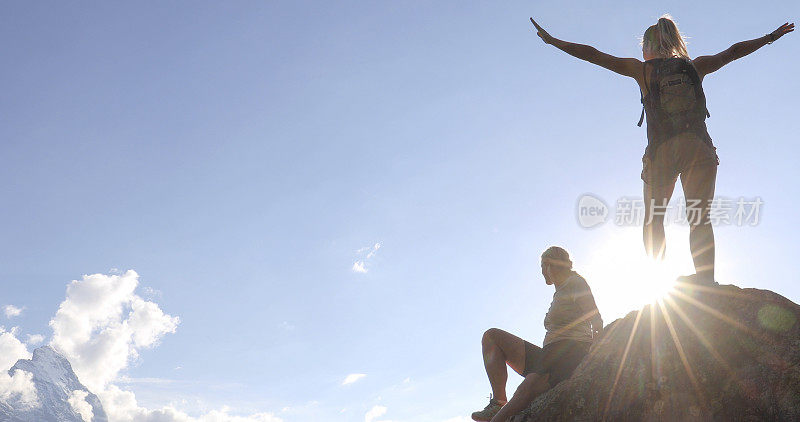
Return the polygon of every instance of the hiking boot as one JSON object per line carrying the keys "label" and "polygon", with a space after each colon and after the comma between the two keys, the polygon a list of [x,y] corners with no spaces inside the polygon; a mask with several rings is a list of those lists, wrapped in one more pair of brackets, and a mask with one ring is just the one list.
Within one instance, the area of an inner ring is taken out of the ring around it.
{"label": "hiking boot", "polygon": [[490,396],[490,401],[488,405],[481,411],[473,412],[471,416],[473,420],[483,422],[490,421],[499,411],[503,406],[503,404],[501,404]]}

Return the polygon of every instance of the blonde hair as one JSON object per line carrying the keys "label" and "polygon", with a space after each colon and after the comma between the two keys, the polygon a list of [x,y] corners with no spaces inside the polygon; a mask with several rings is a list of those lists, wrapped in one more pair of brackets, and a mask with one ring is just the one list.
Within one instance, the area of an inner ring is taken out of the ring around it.
{"label": "blonde hair", "polygon": [[555,246],[551,246],[546,250],[542,253],[541,258],[543,262],[565,268],[571,271],[572,267],[572,262],[567,251],[561,247]]}
{"label": "blonde hair", "polygon": [[647,28],[642,39],[641,44],[643,48],[660,57],[672,57],[676,56],[681,58],[690,59],[686,46],[685,39],[680,33],[677,26],[669,14],[665,14],[660,18],[656,24]]}

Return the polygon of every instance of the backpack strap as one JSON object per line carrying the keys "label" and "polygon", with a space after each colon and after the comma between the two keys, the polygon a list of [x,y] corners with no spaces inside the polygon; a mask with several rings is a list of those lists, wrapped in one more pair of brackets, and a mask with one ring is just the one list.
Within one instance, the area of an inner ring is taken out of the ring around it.
{"label": "backpack strap", "polygon": [[[641,127],[645,116],[644,95],[640,87],[640,100],[642,104],[642,110],[640,118],[637,124],[638,127]],[[643,62],[643,77],[644,85],[647,86],[646,77],[646,64],[647,63]]]}
{"label": "backpack strap", "polygon": [[702,98],[702,105],[705,110],[706,117],[710,117],[710,114],[707,108],[706,103],[705,96],[702,92],[700,86],[700,79],[696,69],[693,63],[687,60],[688,70],[689,76],[694,84],[696,96],[698,98]]}

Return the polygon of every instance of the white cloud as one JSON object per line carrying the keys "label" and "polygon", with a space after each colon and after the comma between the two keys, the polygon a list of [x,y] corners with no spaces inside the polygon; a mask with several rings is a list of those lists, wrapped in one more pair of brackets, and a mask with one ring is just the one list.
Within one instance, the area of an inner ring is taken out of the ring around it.
{"label": "white cloud", "polygon": [[44,336],[39,334],[33,334],[35,335],[28,334],[26,343],[29,345],[33,346],[42,343],[44,340]]}
{"label": "white cloud", "polygon": [[147,409],[138,406],[134,393],[122,390],[112,384],[107,390],[99,394],[102,403],[111,420],[117,422],[284,422],[281,418],[277,417],[270,413],[258,413],[246,416],[229,415],[230,409],[226,407],[217,410],[213,410],[195,418],[171,406],[166,406],[160,409]]}
{"label": "white cloud", "polygon": [[367,264],[370,259],[374,257],[382,245],[379,241],[370,247],[365,247],[360,249],[356,251],[356,255],[361,256],[353,264],[352,271],[358,273],[364,273],[368,272]]}
{"label": "white cloud", "polygon": [[380,250],[381,245],[379,242],[375,244],[367,255],[366,259],[372,258],[377,252],[379,248]]}
{"label": "white cloud", "polygon": [[[53,331],[52,345],[69,360],[80,381],[99,397],[110,420],[117,422],[284,422],[272,413],[258,413],[247,415],[235,415],[226,407],[193,417],[173,406],[166,406],[159,409],[149,409],[138,406],[134,393],[120,389],[114,382],[135,383],[170,383],[170,380],[155,378],[133,379],[120,375],[138,357],[141,350],[156,346],[163,336],[176,330],[180,319],[164,313],[156,303],[144,299],[135,293],[138,283],[138,274],[132,270],[120,275],[93,274],[68,283],[66,297],[49,323]],[[31,359],[31,354],[17,337],[19,329],[15,327],[8,331],[0,325],[0,402],[16,407],[31,407],[39,405],[32,374],[18,369],[9,377],[8,370],[20,359]],[[68,403],[86,422],[90,422],[93,415],[91,406],[86,400],[88,392],[77,390],[69,394]],[[28,344],[38,344],[44,340],[44,335],[27,335]]]}
{"label": "white cloud", "polygon": [[167,315],[155,303],[146,301],[134,293],[138,283],[138,274],[132,269],[121,275],[109,275],[97,274],[84,276],[82,280],[75,280],[68,285],[66,298],[61,304],[56,314],[50,322],[54,334],[51,345],[67,357],[81,382],[92,391],[103,391],[108,383],[114,379],[120,371],[127,367],[130,361],[138,357],[139,350],[151,347],[164,335],[175,331],[179,322],[178,318]]}
{"label": "white cloud", "polygon": [[6,370],[0,373],[0,402],[8,404],[16,408],[23,408],[38,407],[39,404],[35,386],[33,382],[33,374],[19,369],[14,371],[13,375],[9,376]]}
{"label": "white cloud", "polygon": [[357,273],[365,273],[369,270],[367,270],[365,265],[365,261],[361,260],[355,261],[352,267],[352,270]]}
{"label": "white cloud", "polygon": [[25,307],[21,308],[17,307],[13,305],[6,305],[4,308],[4,312],[7,318],[10,318],[15,317],[21,315],[21,314]]}
{"label": "white cloud", "polygon": [[352,384],[356,382],[365,377],[366,377],[366,374],[358,373],[354,373],[346,376],[347,377],[343,380],[342,385],[347,385]]}
{"label": "white cloud", "polygon": [[91,422],[93,418],[93,409],[91,405],[86,400],[87,395],[88,397],[88,392],[81,390],[74,390],[68,398],[68,402],[71,407],[75,412],[79,414],[84,422]]}
{"label": "white cloud", "polygon": [[233,416],[228,414],[227,408],[218,411],[216,410],[212,411],[207,414],[200,417],[199,422],[284,422],[281,418],[277,417],[270,413],[259,413],[247,416]]}
{"label": "white cloud", "polygon": [[144,294],[145,297],[149,299],[155,299],[160,298],[164,295],[163,294],[160,290],[152,289],[154,288],[148,286],[143,288]]}
{"label": "white cloud", "polygon": [[[270,413],[257,413],[245,416],[233,415],[228,407],[209,411],[197,417],[193,417],[173,406],[166,406],[159,409],[149,409],[139,406],[133,392],[121,389],[113,382],[132,383],[170,383],[170,380],[155,378],[134,379],[120,375],[138,357],[141,350],[155,347],[164,335],[175,332],[180,319],[164,313],[156,303],[144,299],[136,293],[139,275],[134,271],[130,270],[122,274],[97,274],[84,276],[81,280],[72,281],[67,287],[67,296],[50,322],[53,332],[51,345],[67,357],[80,381],[99,397],[110,420],[117,422],[284,422]],[[84,397],[78,392],[73,392],[71,404],[77,410],[83,408]],[[0,346],[0,364],[4,356]]]}
{"label": "white cloud", "polygon": [[16,336],[17,329],[16,327],[12,328],[10,332],[6,331],[4,327],[0,326],[0,373],[5,373],[9,369],[20,359],[30,359],[32,355],[28,351],[26,347]]}
{"label": "white cloud", "polygon": [[365,422],[371,422],[387,413],[388,409],[387,407],[376,405],[365,414]]}
{"label": "white cloud", "polygon": [[38,400],[32,378],[32,374],[21,370],[17,370],[10,376],[7,371],[20,359],[30,359],[31,355],[24,344],[15,335],[17,330],[6,331],[4,327],[0,327],[0,402],[8,403],[12,403],[21,407],[31,407],[38,406]]}

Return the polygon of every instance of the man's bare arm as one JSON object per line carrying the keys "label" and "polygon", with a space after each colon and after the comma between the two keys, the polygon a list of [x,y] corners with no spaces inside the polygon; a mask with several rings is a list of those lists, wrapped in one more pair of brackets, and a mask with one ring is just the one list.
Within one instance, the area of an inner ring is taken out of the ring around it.
{"label": "man's bare arm", "polygon": [[581,309],[588,317],[592,326],[593,339],[597,339],[603,335],[603,321],[595,302],[593,295],[589,294],[580,294],[576,296],[575,300]]}

